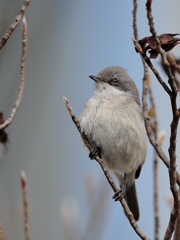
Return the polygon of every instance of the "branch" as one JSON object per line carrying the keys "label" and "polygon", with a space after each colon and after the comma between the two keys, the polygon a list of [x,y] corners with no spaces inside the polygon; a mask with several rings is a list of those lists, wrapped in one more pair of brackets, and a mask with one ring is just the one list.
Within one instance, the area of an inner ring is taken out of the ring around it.
{"label": "branch", "polygon": [[162,79],[159,73],[155,68],[152,63],[150,59],[147,57],[146,52],[145,53],[136,39],[132,39],[133,42],[135,47],[136,51],[140,53],[141,56],[147,64],[154,74],[159,82],[167,93],[170,95],[168,96],[172,96],[172,92],[171,91],[167,85]]}
{"label": "branch", "polygon": [[179,121],[179,116],[176,103],[177,92],[175,84],[174,77],[171,70],[169,62],[168,62],[165,54],[163,48],[162,50],[161,45],[156,33],[154,26],[152,14],[152,7],[151,9],[152,0],[147,0],[146,6],[147,10],[147,17],[149,21],[150,30],[156,42],[158,51],[161,55],[163,63],[166,67],[167,71],[167,74],[169,78],[168,82],[171,88],[171,94],[169,94],[171,102],[173,117],[171,124],[170,144],[169,149],[170,163],[169,167],[170,189],[171,189],[174,200],[174,207],[172,211],[171,212],[169,223],[164,237],[165,240],[169,240],[171,238],[175,228],[175,224],[179,213],[180,207],[179,192],[177,187],[176,186],[177,177],[176,168],[176,145],[177,129]]}
{"label": "branch", "polygon": [[137,0],[133,0],[133,12],[132,10],[133,18],[133,25],[134,37],[137,42],[139,38],[138,35],[137,18],[137,11],[138,7]]}
{"label": "branch", "polygon": [[[120,201],[126,215],[131,225],[140,238],[144,240],[150,240],[140,229],[137,224],[132,213],[129,208],[124,198],[123,197]],[[83,132],[82,134],[80,127],[80,123],[79,121],[74,114],[71,106],[67,99],[68,98],[63,97],[63,99],[66,105],[66,107],[72,119],[72,120],[76,126],[84,142],[84,143],[89,150],[90,151],[94,150],[93,149],[93,148],[90,144],[87,137]],[[119,190],[115,184],[110,174],[109,173],[107,168],[103,160],[98,156],[96,156],[95,159],[100,165],[101,168],[108,182],[112,188],[115,193]]]}
{"label": "branch", "polygon": [[[158,187],[158,158],[155,148],[154,151],[154,197],[154,207],[155,221],[154,226],[155,224],[155,240],[158,240],[159,238],[160,221],[159,218],[159,206]],[[143,92],[147,87],[147,92],[149,87],[149,92],[151,104],[154,111],[154,134],[156,141],[157,139],[158,126],[156,112],[156,108],[153,93],[150,85],[150,83],[148,87],[148,83],[147,85],[148,78],[150,82],[150,80],[148,72],[148,67],[143,57],[141,56],[142,61],[144,70],[143,85]],[[134,35],[135,41],[133,39],[133,41],[135,44],[135,48],[138,47],[140,47],[140,49],[139,49],[142,53],[142,50],[140,46],[137,46],[135,42],[138,42],[138,36],[137,17],[137,9],[138,7],[137,0],[133,0],[134,8],[132,14],[133,12],[133,25]],[[146,105],[147,99],[147,93],[142,100],[144,117],[147,110],[147,109],[143,107]],[[148,130],[148,126],[146,121],[145,120],[145,125],[147,132],[147,133],[149,137]],[[152,124],[151,126],[151,133],[152,131]],[[146,103],[145,101],[146,99]]]}
{"label": "branch", "polygon": [[27,195],[27,181],[26,176],[24,171],[22,171],[21,174],[21,180],[22,196],[23,202],[24,218],[24,230],[25,240],[30,240],[29,233],[29,225],[28,210]]}
{"label": "branch", "polygon": [[[159,190],[158,173],[158,156],[155,149],[154,150],[154,178],[153,176],[154,184],[154,206],[155,222],[154,226],[155,232],[155,240],[159,240],[159,238],[160,232],[159,234],[160,227],[160,223],[159,206]],[[152,125],[153,123],[153,128],[154,136],[157,142],[158,138],[157,136],[158,132],[158,124],[156,111],[156,107],[152,90],[151,85],[149,87],[149,93],[151,105],[151,107],[153,110],[153,115],[154,122],[150,124]],[[159,143],[162,144],[162,142]]]}
{"label": "branch", "polygon": [[[147,83],[144,83],[143,86],[143,93],[142,98],[144,117],[146,129],[148,136],[150,142],[156,150],[156,151],[158,155],[167,167],[168,169],[170,166],[170,162],[159,144],[154,137],[151,125],[151,121],[148,112],[148,106],[147,99],[148,87]],[[147,63],[151,61],[146,61],[142,52],[142,49],[139,44],[135,39],[132,39],[135,47],[138,52],[139,52],[141,56],[146,62]],[[177,182],[180,187],[180,176],[178,172],[176,171]],[[178,116],[180,115],[178,110],[177,109],[176,113]],[[168,88],[166,92],[170,91],[170,94],[168,93],[170,96],[171,92],[169,88],[169,91]],[[161,77],[160,78],[160,82],[161,80],[163,81]],[[145,76],[144,78],[143,82],[145,80]],[[162,86],[165,88],[167,87]],[[147,55],[146,58],[148,58]],[[153,71],[152,68],[151,70]],[[160,77],[159,73],[158,74]]]}
{"label": "branch", "polygon": [[23,94],[24,88],[25,70],[25,65],[27,49],[27,40],[26,36],[27,32],[27,29],[26,20],[24,16],[22,23],[22,52],[21,57],[20,74],[20,80],[18,92],[18,95],[14,105],[8,118],[1,124],[0,125],[0,129],[3,129],[9,126],[12,122],[15,117],[16,114],[18,110],[19,109]]}
{"label": "branch", "polygon": [[15,30],[23,16],[25,11],[26,11],[26,9],[28,6],[31,0],[26,0],[22,5],[18,13],[18,14],[11,25],[10,26],[0,41],[0,50],[1,50],[8,40],[13,32]]}
{"label": "branch", "polygon": [[166,66],[167,70],[167,74],[169,78],[169,81],[168,81],[171,87],[171,90],[174,92],[176,92],[176,88],[173,74],[172,73],[169,62],[168,62],[166,57],[165,52],[161,47],[161,44],[156,32],[154,25],[152,13],[152,7],[151,9],[152,0],[147,0],[146,6],[147,12],[147,16],[149,23],[150,28],[150,32],[151,32],[155,40],[157,45],[157,49],[160,54],[161,55],[163,64]]}

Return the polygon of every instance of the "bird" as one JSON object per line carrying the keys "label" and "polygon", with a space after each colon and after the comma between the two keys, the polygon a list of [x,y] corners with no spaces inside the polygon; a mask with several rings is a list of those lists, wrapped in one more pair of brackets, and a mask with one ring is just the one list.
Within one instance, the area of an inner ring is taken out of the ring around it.
{"label": "bird", "polygon": [[134,82],[123,67],[117,66],[109,66],[99,72],[97,76],[92,75],[88,76],[95,82],[94,95],[88,100],[83,109],[80,118],[80,125],[81,133],[85,134],[94,150],[90,153],[90,157],[93,158],[94,154],[98,154],[104,161],[108,169],[114,173],[121,188],[123,187],[125,181],[124,176],[126,176],[125,198],[130,209],[133,214],[136,221],[139,219],[139,207],[137,197],[135,181],[139,176],[146,157],[147,149],[147,145],[146,132],[143,119],[143,114],[140,102],[138,90]]}

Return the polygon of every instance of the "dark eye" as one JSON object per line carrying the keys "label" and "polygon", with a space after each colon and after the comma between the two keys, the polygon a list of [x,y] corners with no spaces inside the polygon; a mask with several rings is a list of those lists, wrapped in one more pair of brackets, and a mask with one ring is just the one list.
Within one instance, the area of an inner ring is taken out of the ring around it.
{"label": "dark eye", "polygon": [[117,78],[115,78],[111,80],[112,85],[114,83],[115,84],[119,82]]}

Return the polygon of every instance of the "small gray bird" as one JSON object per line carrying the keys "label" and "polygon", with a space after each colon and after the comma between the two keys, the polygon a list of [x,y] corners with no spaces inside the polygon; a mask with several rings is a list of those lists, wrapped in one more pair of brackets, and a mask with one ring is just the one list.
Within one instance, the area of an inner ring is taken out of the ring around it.
{"label": "small gray bird", "polygon": [[87,102],[82,112],[80,119],[80,124],[81,130],[87,137],[94,149],[99,151],[99,154],[105,162],[109,170],[113,171],[118,180],[121,188],[123,186],[124,180],[124,174],[126,173],[127,178],[126,183],[125,198],[134,216],[135,220],[139,220],[139,209],[136,192],[135,179],[139,177],[142,166],[145,160],[147,147],[146,137],[146,133],[143,121],[142,109],[141,109],[138,90],[133,80],[130,78],[125,69],[119,66],[112,66],[104,69],[96,76],[88,76],[95,81],[95,86],[94,95]]}

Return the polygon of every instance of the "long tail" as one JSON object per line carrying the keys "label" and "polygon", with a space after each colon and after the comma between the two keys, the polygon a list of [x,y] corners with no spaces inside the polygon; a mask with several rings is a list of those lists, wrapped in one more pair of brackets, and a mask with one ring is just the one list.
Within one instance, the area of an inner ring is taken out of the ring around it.
{"label": "long tail", "polygon": [[136,190],[135,181],[132,186],[128,187],[130,186],[127,186],[125,196],[125,198],[131,211],[133,214],[136,221],[139,219],[139,207],[137,197]]}

